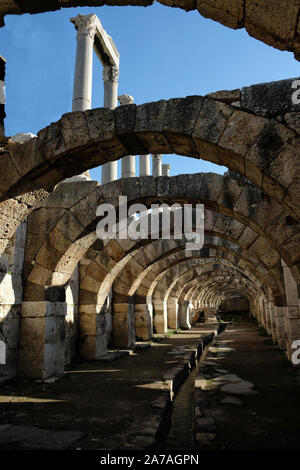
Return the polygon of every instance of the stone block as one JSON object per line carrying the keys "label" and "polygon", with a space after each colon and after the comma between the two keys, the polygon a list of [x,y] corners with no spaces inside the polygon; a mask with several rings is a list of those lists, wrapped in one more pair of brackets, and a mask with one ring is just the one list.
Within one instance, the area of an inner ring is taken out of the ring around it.
{"label": "stone block", "polygon": [[260,40],[281,50],[293,50],[293,46],[299,10],[299,2],[296,0],[291,0],[290,2],[286,3],[279,0],[245,0],[245,26],[248,33],[255,38]]}
{"label": "stone block", "polygon": [[163,131],[169,141],[174,153],[181,155],[192,156],[199,155],[192,139],[192,135],[194,127],[203,103],[203,98],[200,96],[190,96],[185,98],[177,98],[169,100],[164,118]]}
{"label": "stone block", "polygon": [[25,142],[20,145],[9,145],[9,152],[12,160],[20,175],[25,175],[29,172],[38,167],[42,166],[46,167],[46,163],[44,158],[40,151],[38,138],[33,138]]}
{"label": "stone block", "polygon": [[38,132],[38,139],[40,148],[40,152],[43,157],[46,161],[53,162],[60,158],[62,154],[66,152],[66,147],[62,135],[61,129],[60,122],[55,122],[43,129]]}
{"label": "stone block", "polygon": [[[6,153],[1,153],[0,164],[0,192],[4,193],[11,187],[19,181],[21,177],[21,175],[18,171],[11,158],[9,152],[4,152]],[[23,144],[13,144],[20,146]]]}
{"label": "stone block", "polygon": [[[219,141],[219,146],[228,152],[232,152],[243,158],[250,149],[258,136],[268,121],[261,117],[254,116],[250,114],[240,111],[234,111]],[[222,151],[222,162],[226,165],[226,153]]]}
{"label": "stone block", "polygon": [[237,29],[243,27],[244,13],[244,0],[197,0],[197,8],[200,14],[206,17],[214,20],[219,22],[224,25],[234,29]]}
{"label": "stone block", "polygon": [[168,141],[162,132],[165,114],[168,102],[163,100],[157,102],[149,103],[138,106],[137,110],[135,132],[147,150],[145,153],[159,154],[172,153],[172,150]]}
{"label": "stone block", "polygon": [[241,91],[240,89],[236,89],[234,90],[223,90],[211,93],[205,96],[206,98],[213,99],[229,104],[240,101],[241,97]]}
{"label": "stone block", "polygon": [[300,104],[295,104],[293,101],[293,95],[299,87],[293,88],[293,85],[299,78],[290,79],[266,83],[254,85],[242,88],[241,93],[241,106],[243,110],[252,112],[255,114],[268,117],[284,116],[285,114],[300,111]]}
{"label": "stone block", "polygon": [[220,164],[220,160],[218,155],[217,144],[233,113],[234,109],[230,106],[221,102],[210,99],[205,99],[193,131],[193,138],[196,144],[200,157],[205,159],[205,156],[214,163]]}
{"label": "stone block", "polygon": [[128,152],[128,155],[133,155],[140,154],[142,155],[147,153],[147,150],[138,137],[135,133],[136,115],[136,104],[129,104],[117,107],[114,112],[115,118],[116,133],[119,139]]}

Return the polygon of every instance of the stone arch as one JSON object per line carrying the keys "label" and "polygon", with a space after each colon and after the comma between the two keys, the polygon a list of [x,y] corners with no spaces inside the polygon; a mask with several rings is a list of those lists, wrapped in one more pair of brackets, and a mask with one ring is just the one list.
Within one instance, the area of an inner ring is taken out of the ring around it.
{"label": "stone arch", "polygon": [[[244,198],[243,193],[247,187],[247,191],[257,191],[258,188],[212,174],[207,175],[194,175],[181,175],[169,178],[162,177],[158,178],[148,177],[144,178],[133,178],[129,180],[121,180],[102,187],[90,185],[88,192],[71,206],[67,208],[57,208],[55,202],[51,207],[55,194],[43,205],[29,219],[44,211],[47,216],[47,221],[44,238],[40,236],[43,248],[38,247],[36,258],[26,260],[25,272],[28,282],[36,280],[37,292],[43,293],[45,285],[60,285],[68,279],[79,260],[92,246],[95,241],[95,210],[99,201],[109,201],[118,206],[118,195],[128,195],[129,202],[138,201],[148,204],[155,201],[185,201],[192,202],[207,201],[210,208],[224,212],[227,216],[231,215],[237,219],[243,220],[263,238],[265,232],[259,224],[259,204],[251,208],[254,220],[249,219],[250,206],[243,203]],[[123,250],[117,243],[118,247],[114,271],[109,273],[110,279],[107,283],[106,288],[111,287],[111,280],[119,274],[133,254],[132,245]],[[56,247],[61,247],[55,256],[51,255],[51,264],[44,277],[38,274],[39,261],[47,262],[48,243],[53,243],[53,232],[59,237],[56,241]],[[68,249],[72,250],[74,256],[70,263],[68,258],[66,263],[68,267],[61,278],[52,278],[53,273],[57,273],[56,269],[57,265],[61,266],[63,257]],[[181,180],[187,186],[182,197],[171,192],[172,185],[178,192],[178,184]],[[32,293],[27,282],[25,286],[25,293],[24,300],[28,302]],[[282,208],[275,202],[277,206],[276,219],[283,217]],[[68,236],[60,236],[64,233],[58,231],[63,227],[67,227]],[[276,246],[276,242],[268,235],[266,239]],[[34,242],[28,238],[28,245],[35,248]],[[54,216],[49,218],[49,210],[52,207]],[[36,220],[33,225],[42,227]],[[200,195],[199,192],[199,178],[201,182]],[[261,201],[265,202],[265,198],[261,195]],[[233,196],[228,199],[228,192]],[[239,200],[241,205],[235,207]],[[30,278],[32,271],[35,276]],[[102,284],[105,279],[101,278]],[[145,186],[146,181],[149,185]]]}
{"label": "stone arch", "polygon": [[[207,263],[206,259],[199,261],[199,255],[192,258],[180,260],[177,265],[180,269],[174,270],[174,264],[168,269],[163,270],[156,278],[149,289],[148,302],[151,302],[151,298],[154,298],[155,312],[159,317],[156,323],[160,325],[157,327],[158,332],[165,332],[167,325],[167,315],[166,306],[169,305],[169,297],[172,299],[180,299],[181,293],[180,289],[184,289],[186,282],[185,277],[187,272],[193,277],[198,274],[197,269],[204,272],[208,269],[212,271],[211,265],[215,269],[220,263],[223,267],[224,260],[217,258],[219,257],[213,258],[214,261]],[[228,263],[224,265],[228,269],[234,269],[235,274],[239,277],[243,277],[239,268],[231,263]],[[183,278],[185,285],[181,286]],[[165,276],[165,282],[162,281]],[[250,278],[248,282],[252,282]],[[232,265],[232,268],[228,267]]]}
{"label": "stone arch", "polygon": [[[220,0],[213,2],[206,0],[197,1],[193,0],[158,0],[159,3],[163,5],[182,9],[186,11],[196,10],[203,16],[211,19],[233,29],[239,29],[245,27],[249,35],[263,42],[280,50],[294,51],[295,58],[299,60],[300,50],[299,25],[299,5],[297,1],[293,0],[287,5],[279,1],[275,2],[271,0],[267,0],[254,2],[251,0],[240,0],[233,2],[224,2]],[[50,11],[57,10],[63,7],[115,5],[122,6],[130,5],[139,6],[148,6],[154,4],[156,0],[85,0],[83,3],[82,0],[49,0],[40,4],[34,3],[33,5],[25,1],[18,0],[7,3],[0,7],[0,19],[4,25],[3,17],[7,14],[38,13],[46,11]]]}
{"label": "stone arch", "polygon": [[264,192],[284,206],[293,215],[299,217],[298,186],[297,180],[298,168],[297,154],[299,150],[299,135],[285,123],[279,122],[274,119],[259,116],[221,101],[207,97],[193,96],[145,104],[138,106],[134,104],[120,107],[113,110],[102,108],[65,114],[58,122],[52,124],[38,133],[38,137],[22,144],[8,144],[0,159],[0,171],[10,169],[8,178],[1,186],[3,202],[22,195],[25,200],[29,192],[51,191],[55,185],[65,178],[110,161],[116,160],[126,155],[153,153],[174,153],[195,158],[207,159],[214,163],[224,165],[248,178],[264,190]]}

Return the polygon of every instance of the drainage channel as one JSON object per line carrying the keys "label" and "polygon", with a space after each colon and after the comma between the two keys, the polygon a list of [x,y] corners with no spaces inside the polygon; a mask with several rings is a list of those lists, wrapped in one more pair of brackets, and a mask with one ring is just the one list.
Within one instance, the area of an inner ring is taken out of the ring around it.
{"label": "drainage channel", "polygon": [[[159,448],[167,450],[194,450],[194,443],[193,422],[195,406],[195,379],[199,371],[200,365],[205,358],[211,342],[211,339],[205,344],[206,346],[200,358],[195,363],[195,365],[189,375],[180,387],[172,404],[169,417],[168,430],[163,439],[161,439]],[[226,328],[225,324],[220,324],[218,328],[218,332],[214,339],[215,341],[219,334],[223,332]]]}
{"label": "drainage channel", "polygon": [[167,450],[192,450],[194,447],[193,422],[194,412],[194,382],[198,372],[199,363],[191,372],[179,390],[174,400],[172,408],[171,417],[170,429],[164,443],[163,448]]}

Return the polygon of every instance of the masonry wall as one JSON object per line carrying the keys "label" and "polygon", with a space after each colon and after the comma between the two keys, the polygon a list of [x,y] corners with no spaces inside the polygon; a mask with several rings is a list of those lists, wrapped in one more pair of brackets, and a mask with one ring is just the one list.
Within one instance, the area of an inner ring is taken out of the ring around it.
{"label": "masonry wall", "polygon": [[249,303],[246,298],[238,297],[236,298],[231,298],[226,300],[222,303],[220,307],[223,312],[242,312],[249,311]]}
{"label": "masonry wall", "polygon": [[23,222],[17,229],[14,237],[10,240],[6,249],[0,258],[0,342],[1,348],[0,371],[0,383],[16,376],[18,367],[18,355],[19,335],[21,306],[23,290],[22,285],[22,275],[26,234],[26,222]]}

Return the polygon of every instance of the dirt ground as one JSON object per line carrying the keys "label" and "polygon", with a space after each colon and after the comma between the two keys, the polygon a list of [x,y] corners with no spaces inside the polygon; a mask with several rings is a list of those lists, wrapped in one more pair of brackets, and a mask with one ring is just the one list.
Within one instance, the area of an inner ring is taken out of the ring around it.
{"label": "dirt ground", "polygon": [[[270,338],[265,336],[257,327],[250,322],[243,321],[228,327],[218,338],[215,344],[219,350],[216,354],[210,353],[206,359],[207,365],[201,366],[200,373],[204,374],[210,386],[200,394],[203,399],[203,408],[205,417],[212,417],[215,421],[215,427],[212,431],[215,435],[215,439],[208,445],[201,447],[210,450],[299,450],[300,446],[300,370],[292,365],[287,359],[284,353],[275,346]],[[243,380],[253,383],[253,394],[228,393],[222,390],[222,386],[214,386],[216,378],[226,374],[235,374]],[[227,397],[238,399],[239,404],[227,403],[221,403]],[[227,347],[234,350],[225,352]]]}
{"label": "dirt ground", "polygon": [[150,348],[136,351],[132,354],[110,361],[75,362],[71,369],[66,372],[63,378],[53,383],[46,383],[41,381],[17,380],[1,386],[0,397],[0,449],[124,449],[133,428],[138,435],[147,424],[147,416],[153,403],[161,391],[161,380],[182,358],[177,348],[188,349],[198,345],[200,337],[212,331],[208,324],[197,328],[160,339],[160,342],[153,342]]}
{"label": "dirt ground", "polygon": [[[110,361],[75,362],[62,378],[52,383],[26,380],[16,380],[0,387],[0,450],[34,449],[126,449],[133,434],[140,435],[147,426],[147,420],[153,404],[161,394],[162,383],[171,370],[182,361],[182,352],[196,347],[201,336],[211,331],[209,326],[203,326],[154,341],[150,348],[137,350],[132,354]],[[233,394],[222,391],[220,386],[203,391],[201,396],[204,416],[214,418],[214,438],[210,445],[199,446],[196,442],[194,449],[217,450],[249,450],[274,449],[279,450],[300,449],[300,371],[290,364],[283,352],[273,345],[271,338],[262,335],[258,328],[249,321],[230,325],[218,338],[205,359],[205,365],[200,366],[199,373],[205,374],[209,384],[213,384],[216,377],[228,374],[235,374],[243,380],[252,382],[254,394]],[[182,388],[174,402],[173,425],[162,447],[167,450],[184,448],[193,449],[193,437],[192,428],[194,404],[194,378],[190,377]],[[229,397],[237,399],[238,404],[221,402]]]}

